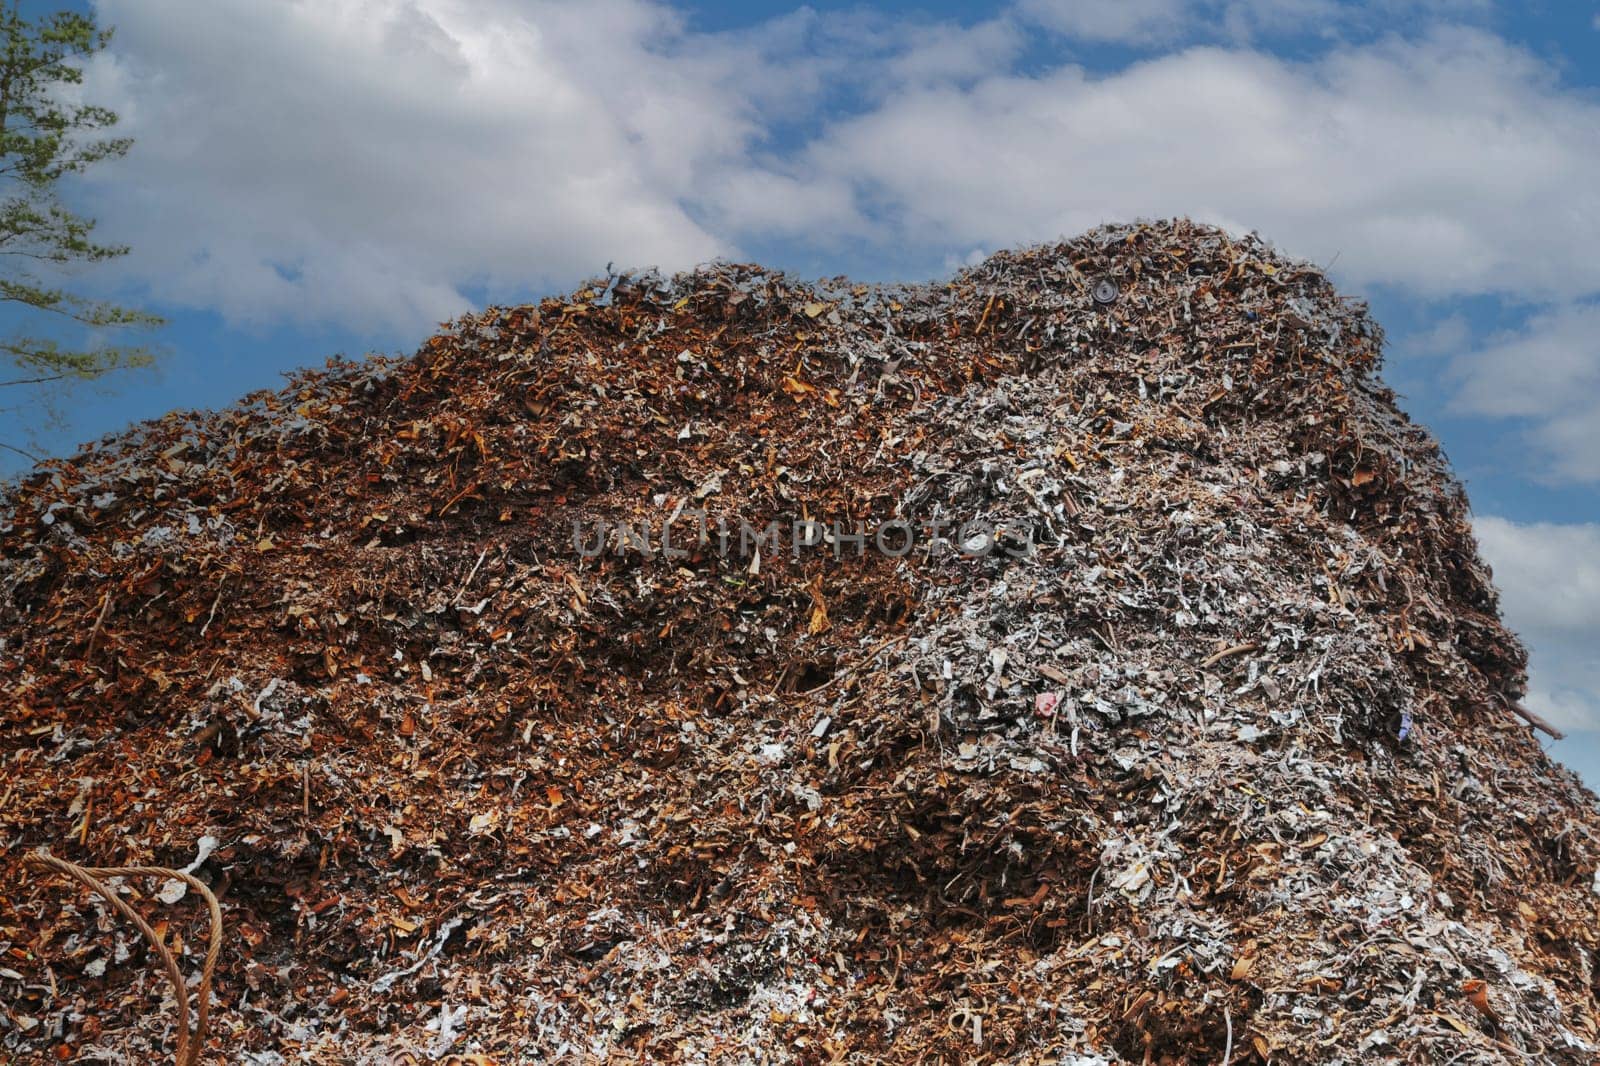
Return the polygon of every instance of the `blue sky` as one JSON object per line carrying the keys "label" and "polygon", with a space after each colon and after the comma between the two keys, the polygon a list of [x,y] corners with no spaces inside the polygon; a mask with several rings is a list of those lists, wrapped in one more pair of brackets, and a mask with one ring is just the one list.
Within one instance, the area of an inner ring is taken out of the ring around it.
{"label": "blue sky", "polygon": [[84,94],[121,112],[135,151],[74,185],[71,198],[135,253],[77,281],[91,292],[124,297],[168,315],[159,369],[71,399],[66,424],[34,434],[29,446],[53,453],[173,407],[216,406],[338,352],[411,351],[439,320],[478,304],[566,290],[610,263],[680,268],[717,255],[754,259],[806,275],[925,279],[1007,245],[1055,239],[1104,221],[1183,214],[1262,234],[1288,252],[1324,263],[1346,291],[1367,297],[1390,336],[1387,379],[1442,440],[1473,498],[1481,541],[1504,590],[1506,614],[1534,650],[1531,705],[1572,731],[1556,754],[1600,783],[1600,194],[1600,4],[1456,0],[1162,0],[772,5],[601,0],[582,5],[510,0],[99,0],[91,6],[118,37],[88,71]]}

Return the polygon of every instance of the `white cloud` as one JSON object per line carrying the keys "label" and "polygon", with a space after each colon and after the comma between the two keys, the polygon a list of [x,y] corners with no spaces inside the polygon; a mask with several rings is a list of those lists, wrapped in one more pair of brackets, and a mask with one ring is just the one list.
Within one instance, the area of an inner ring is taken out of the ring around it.
{"label": "white cloud", "polygon": [[1070,65],[1037,77],[1003,73],[965,88],[938,86],[894,92],[871,112],[834,124],[807,151],[808,175],[848,183],[900,221],[904,240],[938,247],[1035,241],[1111,219],[1184,214],[1266,233],[1290,251],[1326,262],[1337,254],[1341,276],[1361,284],[1390,282],[1426,296],[1479,292],[1574,294],[1600,289],[1600,261],[1590,251],[1600,234],[1600,104],[1562,91],[1539,61],[1481,32],[1443,30],[1413,44],[1394,40],[1341,50],[1304,64],[1249,51],[1196,48],[1147,61],[1099,78]]}
{"label": "white cloud", "polygon": [[1592,483],[1600,481],[1600,396],[1591,394],[1586,403],[1565,404],[1561,413],[1545,420],[1531,431],[1531,436],[1550,460],[1549,469],[1535,473],[1538,479],[1557,484],[1574,483]]}
{"label": "white cloud", "polygon": [[1249,42],[1260,38],[1291,35],[1332,38],[1341,34],[1387,32],[1402,18],[1466,17],[1487,11],[1490,0],[1370,0],[1358,3],[1347,0],[1123,0],[1113,3],[1090,0],[1019,0],[1018,14],[1046,29],[1079,41],[1149,47],[1185,40]]}
{"label": "white cloud", "polygon": [[[1493,568],[1507,617],[1518,625],[1536,625],[1541,631],[1571,635],[1600,632],[1600,524],[1515,523],[1495,516],[1480,516],[1473,522],[1480,545]],[[1600,638],[1591,643],[1600,651]]]}
{"label": "white cloud", "polygon": [[1485,344],[1454,359],[1451,372],[1459,387],[1452,404],[1464,413],[1496,417],[1520,417],[1534,420],[1530,435],[1548,459],[1548,467],[1537,472],[1546,481],[1600,481],[1600,305],[1574,302],[1532,316],[1522,329],[1493,336]]}
{"label": "white cloud", "polygon": [[969,27],[947,24],[894,28],[902,37],[899,53],[887,63],[885,72],[892,84],[962,81],[990,76],[997,70],[1007,69],[1023,49],[1026,39],[1023,27],[1011,18],[1000,17]]}
{"label": "white cloud", "polygon": [[1472,329],[1466,318],[1458,313],[1445,316],[1421,331],[1391,343],[1410,358],[1422,358],[1457,357],[1472,346]]}
{"label": "white cloud", "polygon": [[1558,726],[1573,731],[1600,730],[1600,524],[1518,523],[1494,516],[1480,516],[1473,523],[1481,551],[1494,570],[1506,622],[1529,643],[1531,660],[1528,706]]}
{"label": "white cloud", "polygon": [[762,124],[754,106],[728,85],[752,83],[744,64],[761,59],[761,41],[732,44],[686,36],[669,9],[638,0],[603,0],[585,5],[439,0],[324,0],[267,4],[233,0],[98,0],[99,13],[118,30],[113,58],[91,70],[90,94],[118,106],[137,147],[128,161],[102,173],[106,223],[136,247],[132,267],[160,296],[245,317],[294,315],[411,330],[465,305],[461,286],[565,284],[614,258],[623,263],[682,266],[724,251],[730,243],[695,220],[683,200],[703,183],[738,171]]}
{"label": "white cloud", "polygon": [[1163,41],[1172,39],[1182,31],[1192,5],[1188,0],[1125,0],[1119,3],[1098,3],[1093,0],[1024,0],[1018,5],[1022,14],[1051,30],[1086,41],[1120,42]]}
{"label": "white cloud", "polygon": [[[1564,298],[1600,289],[1600,103],[1562,88],[1547,65],[1485,33],[1461,30],[1340,48],[1303,63],[1247,49],[1189,48],[1095,77],[1072,65],[1018,73],[1026,17],[1014,11],[971,27],[802,10],[737,34],[691,33],[671,9],[649,0],[605,0],[579,8],[546,0],[288,0],[284,1],[96,0],[102,16],[119,29],[114,58],[93,68],[90,94],[121,109],[136,152],[98,186],[97,213],[136,250],[128,268],[158,296],[243,317],[296,315],[400,332],[463,306],[465,286],[507,289],[566,284],[604,264],[683,266],[763,237],[872,247],[917,274],[968,250],[1050,238],[1110,219],[1183,214],[1266,233],[1291,252],[1337,263],[1346,281],[1393,283],[1425,296],[1491,291]],[[1083,33],[1117,35],[1116,20],[1159,20],[1177,0],[1142,0],[1139,5],[1031,4],[1029,17],[1074,21]],[[1552,435],[1582,436],[1583,426],[1551,427]]]}
{"label": "white cloud", "polygon": [[1497,335],[1480,348],[1458,358],[1455,369],[1462,382],[1456,402],[1465,411],[1496,416],[1539,415],[1561,406],[1568,396],[1600,392],[1600,306],[1574,305],[1533,316],[1523,330]]}
{"label": "white cloud", "polygon": [[821,102],[845,92],[874,95],[912,86],[961,83],[1009,66],[1025,42],[1015,20],[908,25],[868,12],[823,15],[805,8],[732,34],[691,33],[676,10],[654,0],[598,0],[580,7],[551,0],[216,0],[94,0],[100,16],[117,30],[114,49],[91,66],[85,96],[114,106],[137,145],[130,158],[94,174],[96,205],[109,234],[135,248],[118,277],[147,285],[154,297],[243,319],[297,317],[393,335],[412,335],[468,304],[462,290],[480,284],[498,292],[564,286],[606,264],[679,268],[736,250],[743,239],[800,234],[871,236],[852,184],[796,171],[768,142],[786,124],[815,128]]}

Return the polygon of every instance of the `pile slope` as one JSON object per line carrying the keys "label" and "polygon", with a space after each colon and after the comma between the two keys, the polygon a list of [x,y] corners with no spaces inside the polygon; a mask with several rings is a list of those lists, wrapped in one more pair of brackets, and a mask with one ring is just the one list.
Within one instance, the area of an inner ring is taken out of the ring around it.
{"label": "pile slope", "polygon": [[[810,285],[748,265],[600,279],[569,297],[463,317],[406,359],[332,364],[221,412],[168,416],[25,476],[0,501],[0,869],[0,1049],[22,1061],[156,1061],[174,1043],[170,997],[140,940],[100,903],[22,864],[36,846],[81,863],[191,865],[222,899],[228,933],[209,1057],[243,1063],[459,1061],[1252,1063],[1293,1062],[1591,1063],[1600,1044],[1596,804],[1516,715],[1526,656],[1506,630],[1446,460],[1377,380],[1381,331],[1316,268],[1210,228],[1177,221],[1102,228],[1065,243],[1000,254],[935,286]],[[204,941],[193,903],[130,881],[124,890],[195,966]],[[869,535],[794,547],[794,521]],[[783,522],[782,544],[740,544],[739,523]]]}

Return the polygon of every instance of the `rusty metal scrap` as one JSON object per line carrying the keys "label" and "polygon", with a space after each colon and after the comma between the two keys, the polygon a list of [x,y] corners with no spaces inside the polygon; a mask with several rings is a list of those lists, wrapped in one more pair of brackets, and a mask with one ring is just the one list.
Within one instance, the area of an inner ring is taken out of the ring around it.
{"label": "rusty metal scrap", "polygon": [[[998,254],[936,286],[809,284],[752,266],[720,264],[675,277],[610,274],[563,298],[462,317],[408,358],[333,363],[219,412],[170,415],[33,470],[0,496],[0,1058],[157,1062],[175,1043],[159,966],[106,908],[24,868],[35,846],[84,865],[184,866],[216,893],[227,927],[204,1062],[521,1062],[1592,1063],[1600,1046],[1596,800],[1546,757],[1516,714],[1526,666],[1470,535],[1465,497],[1431,437],[1401,414],[1378,378],[1382,332],[1317,269],[1213,229],[1182,221],[1101,228],[1069,242]],[[1030,550],[889,552],[830,542],[742,553],[695,536],[675,555],[618,541],[584,552],[574,530],[658,530],[689,513],[755,525],[963,522],[1026,532]],[[198,927],[130,884],[123,893],[181,962],[197,959]]]}

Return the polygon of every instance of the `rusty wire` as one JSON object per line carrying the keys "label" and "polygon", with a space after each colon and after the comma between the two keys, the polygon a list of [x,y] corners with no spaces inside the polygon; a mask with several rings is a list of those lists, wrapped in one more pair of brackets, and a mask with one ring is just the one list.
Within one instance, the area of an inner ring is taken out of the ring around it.
{"label": "rusty wire", "polygon": [[[222,918],[219,904],[208,886],[188,872],[155,866],[86,867],[55,857],[42,848],[26,857],[27,864],[70,877],[96,893],[135,926],[159,956],[168,981],[173,987],[177,1010],[177,1033],[176,1066],[195,1066],[199,1061],[208,1028],[211,984],[222,946]],[[208,947],[199,982],[195,1029],[189,1030],[189,1003],[186,985],[172,952],[143,917],[99,878],[146,876],[180,880],[202,895],[207,904],[210,920]]]}

